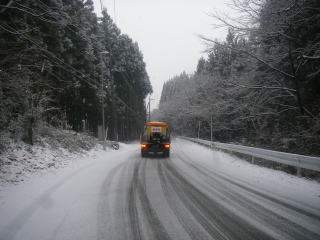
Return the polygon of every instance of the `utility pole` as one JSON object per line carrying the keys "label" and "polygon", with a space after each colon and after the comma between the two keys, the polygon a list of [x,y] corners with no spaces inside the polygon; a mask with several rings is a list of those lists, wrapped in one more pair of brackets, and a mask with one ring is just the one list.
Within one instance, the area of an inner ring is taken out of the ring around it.
{"label": "utility pole", "polygon": [[148,112],[148,118],[145,120],[148,120],[150,123],[151,119],[151,101],[156,99],[152,99],[151,96],[152,95],[149,95],[148,100],[147,108]]}
{"label": "utility pole", "polygon": [[101,77],[101,101],[102,105],[101,103],[102,109],[102,131],[103,143],[103,147],[104,151],[106,149],[105,140],[105,121],[104,106],[104,96],[103,92],[104,94],[103,81],[103,77]]}
{"label": "utility pole", "polygon": [[198,126],[198,140],[200,137],[200,133],[201,121],[199,119]]}
{"label": "utility pole", "polygon": [[[104,86],[103,75],[104,74],[100,73],[101,83],[101,99],[102,121],[102,131],[103,143],[103,147],[104,151],[106,149],[105,136],[105,118],[104,107],[105,109],[104,102]],[[106,51],[102,51],[104,52],[99,52],[100,61],[102,65],[102,63],[103,57],[102,59],[102,54],[107,54],[110,52]]]}
{"label": "utility pole", "polygon": [[149,101],[148,105],[149,111],[148,109],[149,115],[148,113],[149,119],[149,123],[151,119],[150,112],[150,94],[149,96]]}
{"label": "utility pole", "polygon": [[213,138],[213,118],[211,114],[210,128],[210,138],[212,144]]}
{"label": "utility pole", "polygon": [[112,101],[111,99],[112,107],[112,116],[113,134],[113,140],[117,140],[118,142],[118,128],[117,121],[116,116],[117,118],[116,109],[116,91],[115,87],[114,80],[112,73],[113,72],[110,72],[111,88],[111,95]]}
{"label": "utility pole", "polygon": [[148,111],[149,107],[149,101],[146,106],[146,110],[147,112],[146,113],[145,122],[148,122],[149,116],[147,115],[149,115]]}
{"label": "utility pole", "polygon": [[213,117],[211,114],[210,128],[210,135],[211,145],[211,149],[213,146]]}

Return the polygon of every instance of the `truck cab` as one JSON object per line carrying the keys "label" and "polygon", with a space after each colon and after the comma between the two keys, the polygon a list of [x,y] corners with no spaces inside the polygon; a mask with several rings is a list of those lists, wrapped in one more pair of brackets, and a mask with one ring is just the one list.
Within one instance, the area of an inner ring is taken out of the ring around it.
{"label": "truck cab", "polygon": [[171,144],[170,138],[170,134],[168,126],[168,124],[164,122],[147,122],[146,124],[145,122],[144,130],[141,136],[140,142],[141,144],[141,155],[142,157],[146,157],[151,153],[156,154],[161,152],[163,157],[169,157],[170,155],[170,142]]}

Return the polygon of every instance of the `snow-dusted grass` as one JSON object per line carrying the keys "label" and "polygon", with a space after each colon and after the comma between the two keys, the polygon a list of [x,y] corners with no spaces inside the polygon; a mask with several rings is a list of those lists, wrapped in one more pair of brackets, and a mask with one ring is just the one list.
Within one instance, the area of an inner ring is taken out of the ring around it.
{"label": "snow-dusted grass", "polygon": [[50,127],[46,127],[41,129],[35,140],[34,145],[29,145],[21,141],[17,141],[11,138],[6,137],[4,150],[0,155],[0,186],[8,184],[17,184],[26,180],[31,176],[35,174],[42,174],[47,171],[53,171],[56,169],[70,164],[70,162],[77,161],[85,157],[90,149],[96,151],[102,148],[96,139],[86,134],[77,133],[73,131],[57,129]]}

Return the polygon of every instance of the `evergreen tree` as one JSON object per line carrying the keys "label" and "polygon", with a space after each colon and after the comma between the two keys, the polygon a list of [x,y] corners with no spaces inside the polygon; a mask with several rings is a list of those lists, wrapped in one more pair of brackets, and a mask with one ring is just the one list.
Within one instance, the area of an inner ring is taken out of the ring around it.
{"label": "evergreen tree", "polygon": [[[25,1],[19,0],[10,2],[11,6],[0,8],[0,94],[0,111],[0,131],[11,129],[13,133],[23,132],[22,136],[25,141],[32,144],[34,132],[39,121],[45,121],[56,126],[70,127],[77,131],[83,130],[84,121],[86,129],[96,133],[98,125],[102,124],[101,116],[102,106],[105,106],[105,114],[114,139],[119,135],[120,128],[122,132],[121,136],[126,139],[138,136],[132,129],[139,129],[144,120],[145,112],[145,106],[144,99],[152,90],[146,71],[142,55],[137,45],[126,35],[122,34],[105,10],[100,21],[93,11],[93,1],[71,0]],[[123,126],[129,122],[131,127]],[[121,119],[120,126],[116,124]]]}

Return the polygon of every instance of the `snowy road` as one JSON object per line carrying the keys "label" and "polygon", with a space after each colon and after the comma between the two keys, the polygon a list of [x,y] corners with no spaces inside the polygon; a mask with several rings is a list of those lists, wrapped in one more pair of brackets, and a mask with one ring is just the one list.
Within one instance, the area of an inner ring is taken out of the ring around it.
{"label": "snowy road", "polygon": [[18,186],[9,186],[0,191],[0,240],[35,240],[94,239],[129,240],[170,239],[174,240],[203,239],[320,239],[320,184],[272,170],[252,165],[223,153],[212,151],[192,143],[180,139],[173,141],[170,159],[156,158],[140,158],[138,144],[125,145],[120,151],[113,151],[89,157],[64,169],[42,176],[38,176]]}

